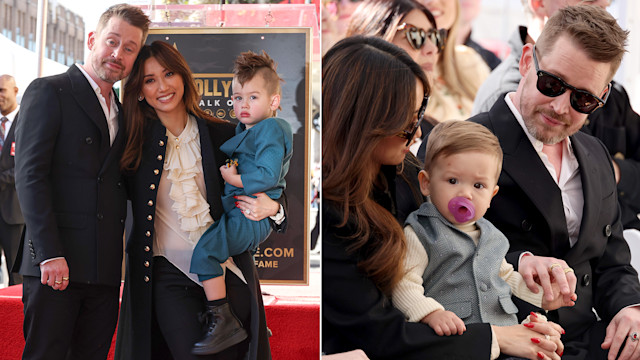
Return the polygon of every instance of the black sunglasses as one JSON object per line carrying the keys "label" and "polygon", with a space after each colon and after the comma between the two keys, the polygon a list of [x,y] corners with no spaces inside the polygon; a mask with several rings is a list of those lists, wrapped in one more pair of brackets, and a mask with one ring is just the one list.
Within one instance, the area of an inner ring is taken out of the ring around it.
{"label": "black sunglasses", "polygon": [[414,137],[424,118],[425,111],[428,104],[429,96],[425,95],[423,99],[420,107],[418,113],[418,119],[417,121],[410,130],[403,130],[396,135],[407,140],[406,146],[410,145]]}
{"label": "black sunglasses", "polygon": [[535,44],[532,50],[534,63],[538,79],[536,84],[539,92],[548,97],[556,97],[562,95],[567,89],[571,90],[570,101],[572,108],[581,113],[586,114],[590,114],[598,108],[604,106],[608,98],[611,88],[611,83],[608,84],[607,90],[603,99],[585,90],[580,89],[568,84],[559,77],[543,70],[540,70],[537,58]]}
{"label": "black sunglasses", "polygon": [[444,47],[444,38],[441,33],[437,30],[432,28],[428,30],[425,30],[408,23],[403,23],[398,27],[397,31],[403,31],[409,44],[416,50],[422,49],[428,38],[436,47],[438,52],[442,51]]}

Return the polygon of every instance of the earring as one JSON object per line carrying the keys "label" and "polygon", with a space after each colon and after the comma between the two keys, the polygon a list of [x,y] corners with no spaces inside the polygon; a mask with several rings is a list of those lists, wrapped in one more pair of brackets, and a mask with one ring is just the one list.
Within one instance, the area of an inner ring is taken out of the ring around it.
{"label": "earring", "polygon": [[144,100],[144,97],[141,95],[136,99],[140,102]]}

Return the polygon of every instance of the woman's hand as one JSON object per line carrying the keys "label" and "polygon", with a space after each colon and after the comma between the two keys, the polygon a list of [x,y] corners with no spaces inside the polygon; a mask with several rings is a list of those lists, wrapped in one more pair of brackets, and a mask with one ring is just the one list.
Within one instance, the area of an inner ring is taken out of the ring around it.
{"label": "woman's hand", "polygon": [[248,220],[259,221],[271,216],[275,216],[278,212],[280,208],[280,204],[274,200],[270,198],[264,193],[252,194],[256,198],[244,195],[235,196],[236,201],[236,205],[243,213]]}
{"label": "woman's hand", "polygon": [[560,326],[552,322],[537,322],[533,318],[531,323],[522,325],[502,326],[492,326],[500,348],[501,353],[513,356],[523,357],[528,359],[535,360],[545,359],[546,360],[560,360],[564,349],[564,346],[560,340],[560,335],[565,332]]}

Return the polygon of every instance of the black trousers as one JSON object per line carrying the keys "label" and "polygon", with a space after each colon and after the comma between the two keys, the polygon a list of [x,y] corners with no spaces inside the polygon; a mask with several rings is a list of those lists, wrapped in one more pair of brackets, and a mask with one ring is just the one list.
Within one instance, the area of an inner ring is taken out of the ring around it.
{"label": "black trousers", "polygon": [[0,249],[4,251],[9,278],[9,286],[22,283],[22,276],[17,273],[12,273],[12,268],[15,261],[24,227],[24,224],[7,224],[0,215]]}
{"label": "black trousers", "polygon": [[[206,327],[198,320],[199,314],[206,310],[206,298],[203,288],[194,282],[162,256],[155,256],[153,270],[153,309],[152,338],[152,360],[202,360],[207,359],[226,360],[242,359],[248,348],[251,337],[240,343],[218,354],[207,356],[196,356],[190,353],[194,344],[204,338]],[[234,273],[226,272],[227,295],[234,312],[240,320],[247,331],[250,335],[250,293],[248,288]]]}
{"label": "black trousers", "polygon": [[23,327],[26,343],[22,359],[71,360],[106,360],[116,327],[119,305],[119,287],[102,285],[78,284],[71,281],[68,287],[63,291],[54,290],[50,287],[40,284],[40,277],[24,276],[23,287],[24,321]]}

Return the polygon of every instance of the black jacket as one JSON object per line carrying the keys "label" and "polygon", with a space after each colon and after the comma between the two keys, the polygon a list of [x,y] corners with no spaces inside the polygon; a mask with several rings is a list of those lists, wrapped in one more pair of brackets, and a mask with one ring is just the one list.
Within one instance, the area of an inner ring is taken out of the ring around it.
{"label": "black jacket", "polygon": [[[165,127],[158,121],[149,121],[145,134],[141,164],[135,173],[126,175],[127,190],[133,206],[133,230],[126,247],[127,259],[127,269],[118,329],[117,358],[143,360],[151,358],[151,328],[153,316],[152,310],[153,238],[157,190],[162,173],[167,140]],[[219,146],[235,134],[235,126],[229,123],[215,123],[201,119],[197,119],[200,138],[202,161],[206,189],[207,201],[210,205],[210,215],[217,221],[223,213],[221,198],[224,182],[219,170],[227,158],[225,154],[219,150]],[[234,299],[232,293],[228,294],[233,306],[240,306],[237,301],[245,301],[251,309],[251,338],[258,341],[251,341],[247,359],[270,359],[270,351],[266,331],[264,311],[258,277],[253,258],[248,251],[234,257],[234,261],[243,273],[252,296],[248,299]]]}
{"label": "black jacket", "polygon": [[122,261],[124,220],[126,216],[126,194],[119,168],[119,162],[125,143],[123,112],[119,112],[119,130],[112,146],[104,113],[93,89],[77,66],[71,66],[66,73],[34,80],[26,90],[21,104],[20,119],[16,127],[15,168],[17,193],[27,228],[25,237],[17,258],[15,268],[23,275],[40,276],[39,264],[44,260],[56,257],[64,257],[69,267],[70,276],[74,282],[120,286]]}
{"label": "black jacket", "polygon": [[510,252],[506,259],[517,268],[518,256],[524,251],[530,251],[535,255],[562,258],[574,269],[578,282],[576,290],[578,297],[577,305],[550,312],[551,318],[558,321],[567,333],[562,339],[565,344],[564,359],[585,359],[589,345],[585,341],[585,333],[597,323],[592,307],[606,324],[624,307],[640,303],[640,285],[637,272],[630,266],[630,250],[623,236],[612,165],[607,149],[599,140],[582,132],[578,132],[570,137],[580,169],[584,198],[583,214],[579,236],[576,244],[571,249],[560,190],[504,100],[500,99],[488,113],[482,113],[469,119],[485,126],[498,137],[504,154],[502,171],[498,183],[500,190],[493,199],[485,217],[507,236],[510,243]]}

